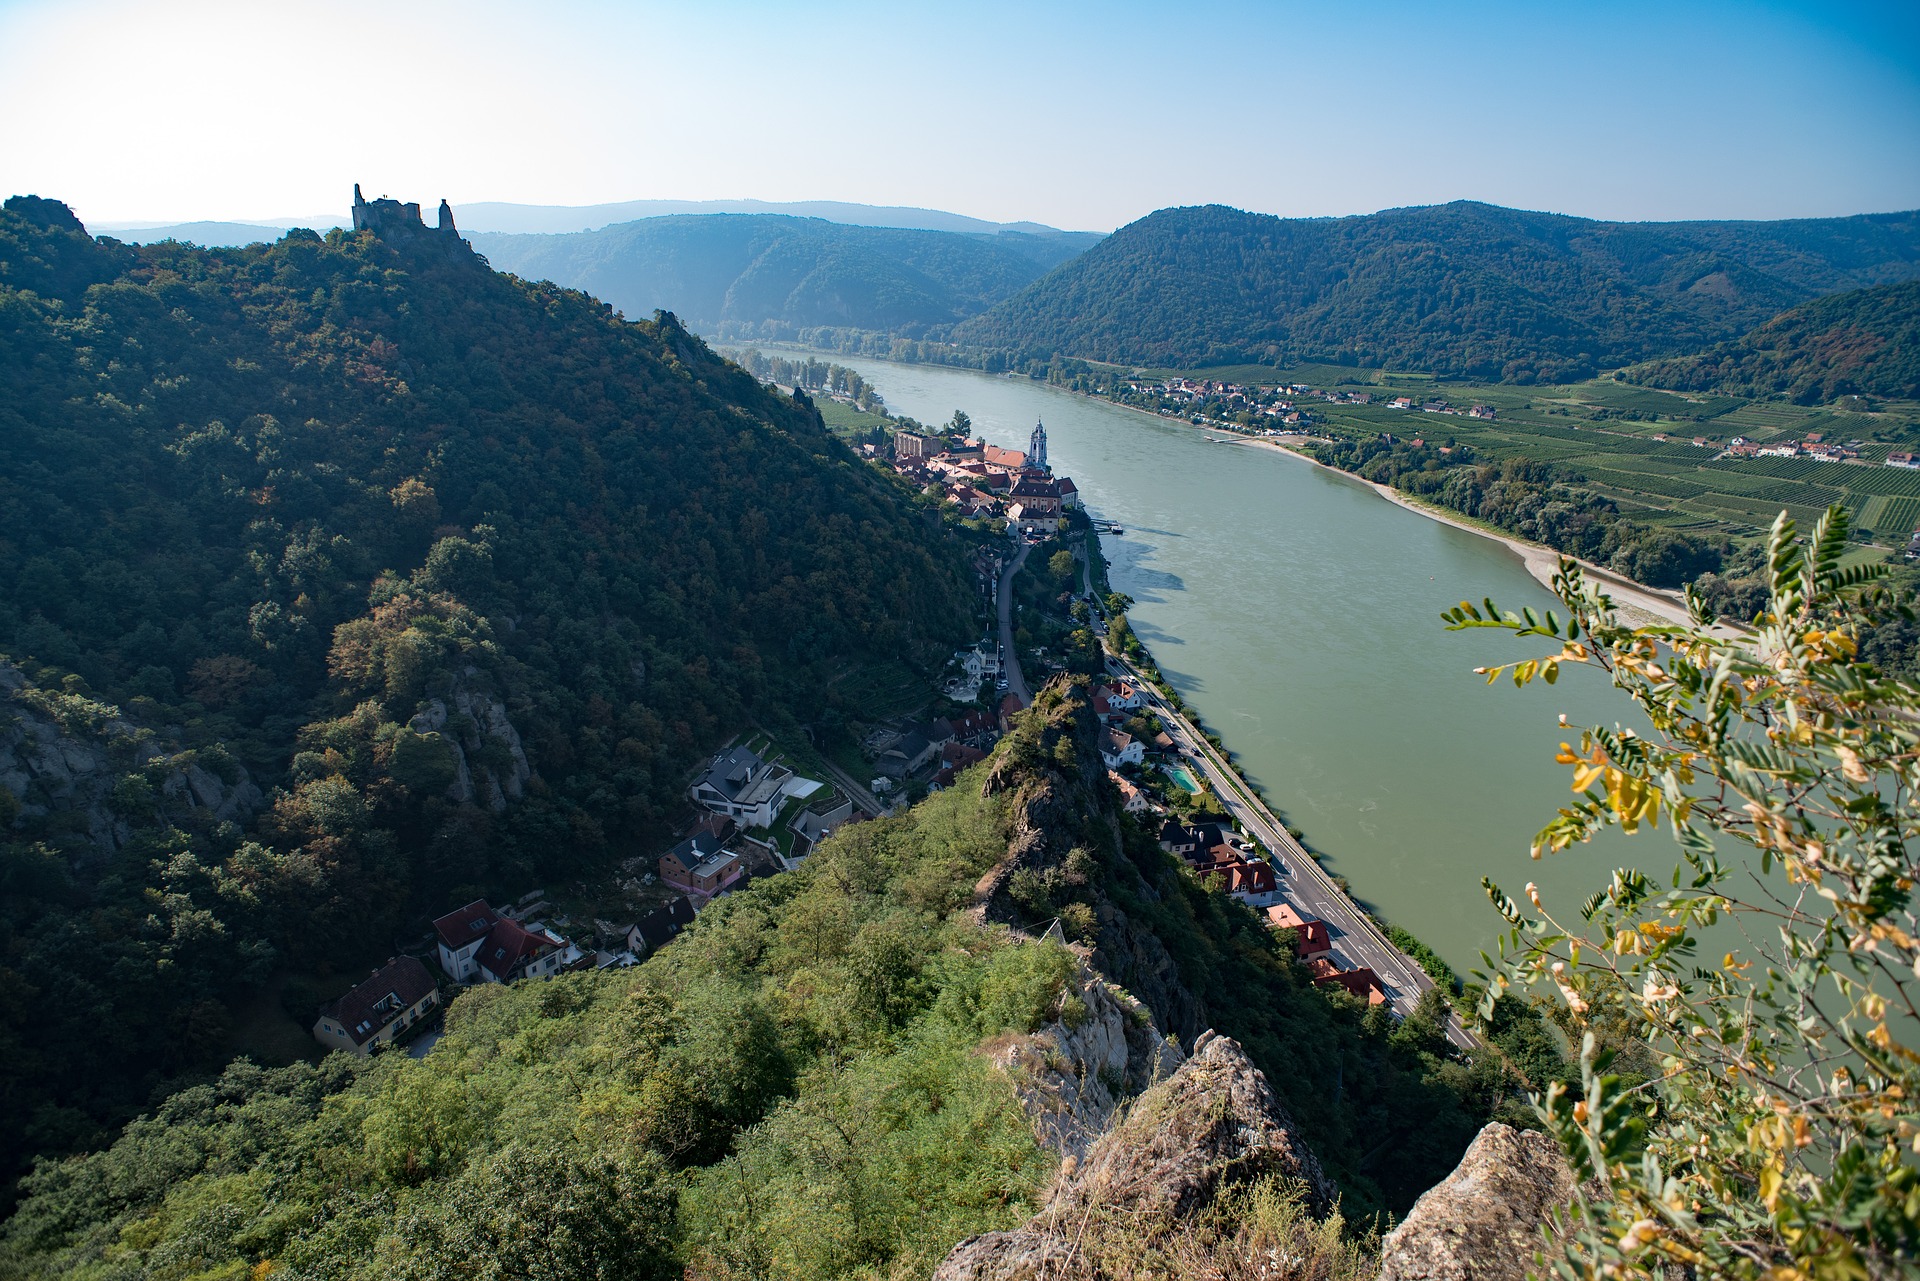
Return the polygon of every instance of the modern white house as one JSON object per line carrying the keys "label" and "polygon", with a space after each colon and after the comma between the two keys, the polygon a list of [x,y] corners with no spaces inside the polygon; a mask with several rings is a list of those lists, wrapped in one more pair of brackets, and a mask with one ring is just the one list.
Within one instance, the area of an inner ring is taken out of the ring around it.
{"label": "modern white house", "polygon": [[691,800],[712,812],[727,816],[743,827],[769,827],[778,814],[794,772],[784,766],[764,761],[748,747],[741,745],[717,755],[690,791]]}

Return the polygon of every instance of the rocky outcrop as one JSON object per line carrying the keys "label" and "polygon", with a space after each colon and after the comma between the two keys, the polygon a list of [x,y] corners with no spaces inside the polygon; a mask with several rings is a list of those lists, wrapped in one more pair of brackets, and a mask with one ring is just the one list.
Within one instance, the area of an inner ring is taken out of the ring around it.
{"label": "rocky outcrop", "polygon": [[1149,1011],[1135,999],[1084,967],[1063,993],[1063,1016],[1032,1033],[989,1045],[988,1057],[1012,1079],[1042,1144],[1069,1157],[1082,1158],[1095,1139],[1106,1130],[1123,1101],[1172,1076],[1184,1059],[1177,1045],[1161,1035]]}
{"label": "rocky outcrop", "polygon": [[510,799],[519,799],[533,774],[521,740],[502,703],[494,696],[472,686],[479,670],[468,667],[445,699],[433,698],[411,719],[410,728],[420,734],[438,733],[453,749],[457,776],[447,790],[448,798],[459,802],[483,804],[494,813],[504,813]]}
{"label": "rocky outcrop", "polygon": [[1541,1229],[1551,1211],[1571,1200],[1574,1180],[1556,1143],[1549,1136],[1493,1123],[1482,1129],[1450,1177],[1421,1196],[1404,1222],[1383,1241],[1381,1281],[1523,1281],[1532,1258],[1543,1246]]}
{"label": "rocky outcrop", "polygon": [[33,830],[75,852],[105,854],[124,846],[139,827],[174,825],[192,827],[245,819],[264,804],[263,794],[239,765],[223,762],[219,773],[150,728],[139,726],[111,706],[85,696],[37,689],[17,666],[0,661],[0,788],[10,794],[0,813],[12,816],[10,826]]}
{"label": "rocky outcrop", "polygon": [[1010,841],[1006,856],[976,882],[974,913],[979,920],[1016,926],[1032,919],[1032,913],[1013,899],[1012,890],[1021,871],[1043,877],[1061,874],[1077,849],[1099,853],[1102,877],[1084,888],[1099,923],[1090,960],[1096,970],[1135,994],[1154,1011],[1161,1029],[1187,1042],[1209,1026],[1206,1012],[1180,977],[1178,966],[1159,936],[1133,919],[1106,891],[1105,881],[1124,882],[1136,898],[1155,901],[1161,893],[1124,854],[1114,794],[1097,743],[1098,724],[1084,678],[1058,678],[1042,690],[997,751],[983,787],[985,794],[1009,796]]}
{"label": "rocky outcrop", "polygon": [[1298,1180],[1319,1209],[1329,1204],[1332,1190],[1314,1155],[1303,1145],[1264,1077],[1236,1041],[1207,1033],[1171,1078],[1143,1095],[1125,1119],[1093,1145],[1084,1161],[1065,1161],[1041,1212],[1023,1228],[969,1238],[954,1249],[935,1272],[935,1281],[1037,1281],[1041,1277],[1105,1275],[1097,1259],[1110,1232],[1142,1240],[1174,1229],[1209,1206],[1224,1188],[1268,1177]]}

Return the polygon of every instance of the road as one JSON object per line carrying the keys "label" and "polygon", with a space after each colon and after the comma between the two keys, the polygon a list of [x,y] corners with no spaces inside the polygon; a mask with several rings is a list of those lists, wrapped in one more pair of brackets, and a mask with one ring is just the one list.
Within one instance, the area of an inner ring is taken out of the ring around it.
{"label": "road", "polygon": [[[1413,1010],[1421,994],[1435,983],[1414,961],[1395,947],[1249,788],[1230,765],[1183,715],[1173,709],[1137,669],[1124,659],[1109,658],[1109,672],[1134,682],[1151,710],[1159,716],[1179,750],[1200,767],[1233,820],[1269,850],[1281,864],[1275,871],[1284,895],[1302,914],[1328,923],[1334,951],[1343,968],[1368,966],[1382,979],[1395,1012],[1404,1017]],[[1454,1016],[1450,1017],[1447,1032],[1450,1041],[1465,1051],[1478,1044]]]}
{"label": "road", "polygon": [[1018,552],[1002,571],[997,590],[997,605],[999,622],[1000,644],[1008,691],[1016,696],[1023,707],[1031,705],[1032,695],[1024,679],[1013,640],[1012,605],[1012,581],[1024,564],[1031,546],[1021,538]]}

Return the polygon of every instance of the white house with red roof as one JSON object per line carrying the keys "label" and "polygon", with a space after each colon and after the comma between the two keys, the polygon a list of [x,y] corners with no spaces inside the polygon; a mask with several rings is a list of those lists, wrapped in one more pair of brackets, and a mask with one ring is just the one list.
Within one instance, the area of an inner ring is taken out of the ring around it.
{"label": "white house with red roof", "polygon": [[433,922],[441,965],[450,978],[463,983],[482,981],[508,983],[523,978],[541,978],[557,974],[583,958],[581,951],[566,939],[539,923],[524,925],[510,917],[495,912],[484,900],[477,900]]}

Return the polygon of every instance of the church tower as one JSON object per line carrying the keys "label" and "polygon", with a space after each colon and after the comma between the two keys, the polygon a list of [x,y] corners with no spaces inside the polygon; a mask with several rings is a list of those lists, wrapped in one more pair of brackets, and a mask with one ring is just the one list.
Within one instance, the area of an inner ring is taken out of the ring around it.
{"label": "church tower", "polygon": [[1044,471],[1050,470],[1047,459],[1047,440],[1043,422],[1036,420],[1036,426],[1031,436],[1027,453],[1027,466],[1035,470]]}

